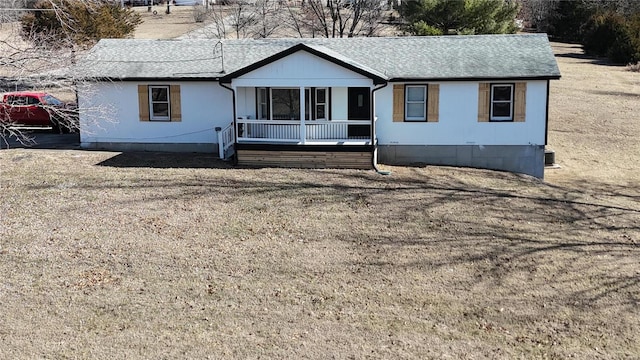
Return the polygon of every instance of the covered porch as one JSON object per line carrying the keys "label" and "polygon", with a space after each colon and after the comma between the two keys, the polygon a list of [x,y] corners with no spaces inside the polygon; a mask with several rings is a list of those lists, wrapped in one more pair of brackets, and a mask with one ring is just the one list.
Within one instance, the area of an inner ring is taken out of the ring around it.
{"label": "covered porch", "polygon": [[242,143],[317,145],[372,145],[374,119],[371,115],[371,89],[366,87],[244,87],[236,89],[238,94],[245,94],[237,99],[235,127],[236,141]]}
{"label": "covered porch", "polygon": [[325,86],[293,87],[279,86],[277,87],[241,87],[234,89],[238,95],[236,103],[237,116],[234,125],[236,143],[235,148],[239,164],[248,165],[322,168],[372,168],[373,131],[376,119],[371,116],[372,87],[333,87]]}
{"label": "covered porch", "polygon": [[314,48],[299,44],[220,79],[222,84],[234,93],[234,120],[233,127],[237,159],[240,164],[277,166],[312,167],[345,167],[372,168],[375,140],[375,90],[386,85],[386,81],[380,76],[362,68],[352,60],[340,58],[324,49]]}

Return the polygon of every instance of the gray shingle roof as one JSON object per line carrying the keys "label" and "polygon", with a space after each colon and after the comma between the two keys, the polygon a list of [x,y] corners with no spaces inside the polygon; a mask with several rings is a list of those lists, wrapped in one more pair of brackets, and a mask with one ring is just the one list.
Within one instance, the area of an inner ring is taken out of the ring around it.
{"label": "gray shingle roof", "polygon": [[79,63],[77,70],[83,77],[118,79],[214,79],[240,71],[257,62],[273,56],[301,43],[332,58],[389,80],[408,79],[442,80],[457,79],[560,78],[560,73],[547,38],[545,34],[528,34],[524,35],[486,35],[464,36],[363,38],[259,39],[223,40],[224,72],[222,66],[219,40],[186,39],[178,40],[107,39],[99,42]]}

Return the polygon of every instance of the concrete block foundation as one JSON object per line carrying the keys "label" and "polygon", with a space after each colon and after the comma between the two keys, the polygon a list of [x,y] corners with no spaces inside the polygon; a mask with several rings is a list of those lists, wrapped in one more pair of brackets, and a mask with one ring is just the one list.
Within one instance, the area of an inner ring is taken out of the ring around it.
{"label": "concrete block foundation", "polygon": [[544,178],[544,145],[491,145],[487,146],[473,145],[378,145],[378,163],[393,165],[415,165],[422,164],[456,166],[491,169],[525,174],[540,178]]}
{"label": "concrete block foundation", "polygon": [[218,143],[136,143],[102,142],[82,142],[81,147],[86,149],[99,150],[104,150],[125,152],[136,151],[179,152],[186,152],[209,153],[218,154]]}

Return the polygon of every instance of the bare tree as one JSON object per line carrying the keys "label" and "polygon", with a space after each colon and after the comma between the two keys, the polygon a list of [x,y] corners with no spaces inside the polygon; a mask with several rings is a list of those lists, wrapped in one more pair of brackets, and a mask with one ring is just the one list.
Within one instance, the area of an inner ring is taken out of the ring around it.
{"label": "bare tree", "polygon": [[317,34],[322,37],[339,37],[374,36],[378,30],[386,9],[386,1],[374,0],[306,0],[297,13],[290,11],[291,16],[296,15],[300,18],[291,22],[306,28],[314,38]]}
{"label": "bare tree", "polygon": [[256,15],[253,10],[252,5],[246,2],[242,1],[235,1],[231,6],[229,12],[230,24],[235,32],[237,38],[244,38],[248,37],[250,27],[254,25],[256,20]]}
{"label": "bare tree", "polygon": [[289,17],[287,14],[289,7],[282,0],[259,0],[254,3],[249,3],[242,1],[225,2],[224,4],[215,4],[211,6],[207,15],[212,24],[199,29],[188,37],[211,38],[219,38],[221,39],[230,37],[241,38],[265,38],[277,36],[280,29],[284,28]]}
{"label": "bare tree", "polygon": [[214,4],[208,8],[207,17],[211,20],[211,24],[200,29],[194,34],[195,37],[214,38],[223,39],[227,37],[228,30],[231,26],[231,19],[228,15],[227,7],[222,5]]}
{"label": "bare tree", "polygon": [[332,0],[327,0],[327,7],[322,0],[309,0],[308,2],[303,4],[301,14],[305,19],[312,32],[314,37],[317,31],[325,37],[335,37],[337,20],[333,5],[336,1]]}
{"label": "bare tree", "polygon": [[387,2],[379,0],[310,0],[298,1],[276,0],[258,0],[252,3],[239,0],[233,0],[220,5],[216,4],[211,7],[208,14],[212,24],[193,33],[190,37],[219,38],[226,38],[230,37],[241,38],[262,38],[275,37],[285,34],[290,37],[292,33],[299,37],[340,37],[375,36],[379,31],[387,9]]}
{"label": "bare tree", "polygon": [[284,25],[296,33],[298,37],[302,38],[305,37],[305,29],[308,25],[302,20],[304,20],[300,14],[300,7],[293,6],[291,2],[285,2],[286,13]]}
{"label": "bare tree", "polygon": [[[73,46],[65,48],[46,48],[35,46],[33,41],[21,40],[17,33],[19,31],[14,24],[10,24],[11,29],[6,29],[0,41],[0,72],[2,77],[0,86],[2,91],[29,90],[54,90],[59,93],[65,93],[69,97],[74,97],[74,81],[67,78],[65,68],[72,64],[74,55]],[[15,127],[10,116],[3,112],[0,116],[0,139],[6,144],[8,138],[13,137],[25,144],[33,143],[33,139],[19,127]],[[62,128],[71,129],[77,128],[76,116],[77,111],[44,104],[42,105],[52,118],[58,119]],[[10,112],[10,108],[14,104],[0,104],[2,111]]]}
{"label": "bare tree", "polygon": [[222,6],[215,6],[215,5],[211,7],[211,13],[215,31],[215,37],[223,39],[227,37],[227,26],[225,21],[226,19],[226,12],[224,11]]}
{"label": "bare tree", "polygon": [[252,37],[257,38],[267,38],[275,34],[278,29],[282,27],[283,23],[283,2],[279,0],[258,0],[255,5],[253,16]]}
{"label": "bare tree", "polygon": [[[79,78],[72,69],[76,59],[84,51],[70,40],[62,40],[43,33],[24,32],[14,15],[17,9],[21,9],[25,6],[29,5],[27,1],[16,0],[10,7],[0,8],[0,19],[13,20],[2,24],[2,31],[0,35],[0,92],[20,90],[44,91],[62,94],[64,98],[72,102],[76,101],[76,86],[87,79]],[[50,115],[57,120],[61,129],[78,130],[78,114],[80,110],[95,121],[112,121],[109,115],[109,109],[99,108],[86,109],[68,108],[45,104],[40,104]],[[21,128],[15,127],[10,118],[2,115],[0,123],[0,141],[8,146],[8,139],[12,137],[25,144],[33,143],[33,138]],[[51,0],[50,11],[54,13],[61,23],[71,26],[72,21],[68,14]],[[89,7],[98,5],[101,0],[79,0]],[[3,109],[8,109],[12,104],[2,104]]]}
{"label": "bare tree", "polygon": [[349,30],[348,37],[360,36],[364,36],[368,37],[376,35],[381,25],[382,20],[384,16],[385,5],[380,1],[362,0],[356,0],[352,2],[353,10],[353,18],[352,18]]}
{"label": "bare tree", "polygon": [[520,11],[519,18],[523,20],[525,27],[534,28],[538,31],[545,32],[549,25],[550,19],[558,4],[559,0],[520,0]]}

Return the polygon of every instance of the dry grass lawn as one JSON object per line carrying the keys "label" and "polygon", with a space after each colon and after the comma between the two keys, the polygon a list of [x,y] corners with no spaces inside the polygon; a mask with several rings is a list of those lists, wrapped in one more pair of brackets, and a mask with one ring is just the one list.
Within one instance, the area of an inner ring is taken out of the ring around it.
{"label": "dry grass lawn", "polygon": [[367,171],[248,169],[230,168],[205,155],[119,154],[103,152],[12,150],[0,152],[1,173],[0,282],[0,347],[7,358],[441,358],[637,358],[640,353],[639,335],[640,275],[640,209],[637,188],[613,187],[590,182],[572,188],[499,172],[445,168],[393,168],[394,175],[386,177]]}
{"label": "dry grass lawn", "polygon": [[[133,36],[134,38],[147,39],[171,39],[202,27],[206,23],[196,23],[194,15],[194,8],[191,6],[170,6],[170,14],[166,14],[166,5],[158,5],[152,7],[152,12],[148,12],[146,7],[134,7],[133,10],[142,16],[143,23],[138,26]],[[154,10],[157,14],[152,14]]]}
{"label": "dry grass lawn", "polygon": [[562,80],[552,82],[549,131],[549,145],[557,151],[558,159],[563,167],[563,171],[547,171],[546,178],[550,182],[600,181],[637,190],[640,177],[640,73],[628,71],[626,67],[606,65],[597,60],[584,56],[578,45],[560,44],[553,44],[562,75]]}
{"label": "dry grass lawn", "polygon": [[442,359],[527,358],[640,359],[640,150],[639,145],[640,75],[620,68],[594,64],[569,45],[556,44],[564,79],[553,83],[549,139],[562,168],[548,171],[546,182],[503,172],[438,167],[394,168],[391,176],[356,170],[235,169],[207,155],[12,149],[0,152],[0,358],[235,358]]}

